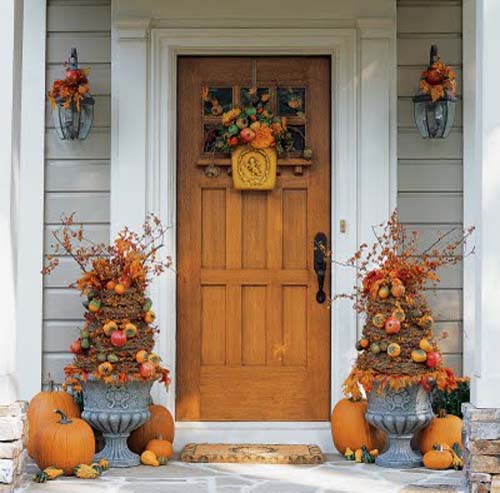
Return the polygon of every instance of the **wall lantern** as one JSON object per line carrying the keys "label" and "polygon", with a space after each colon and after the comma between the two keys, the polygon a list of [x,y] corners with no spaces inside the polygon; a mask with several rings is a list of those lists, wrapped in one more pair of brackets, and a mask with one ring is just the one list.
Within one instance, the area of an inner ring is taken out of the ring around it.
{"label": "wall lantern", "polygon": [[86,139],[93,124],[95,99],[90,95],[90,89],[87,77],[88,69],[82,69],[78,68],[78,58],[76,48],[72,48],[70,57],[66,65],[66,75],[64,79],[55,80],[48,95],[52,108],[53,119],[58,136],[64,140]]}
{"label": "wall lantern", "polygon": [[426,70],[423,71],[419,82],[419,94],[413,97],[414,109],[414,117],[415,123],[419,131],[423,138],[446,138],[448,135],[454,123],[456,99],[456,87],[455,74],[451,67],[445,65],[439,59],[437,45],[432,45],[430,52],[430,63]]}

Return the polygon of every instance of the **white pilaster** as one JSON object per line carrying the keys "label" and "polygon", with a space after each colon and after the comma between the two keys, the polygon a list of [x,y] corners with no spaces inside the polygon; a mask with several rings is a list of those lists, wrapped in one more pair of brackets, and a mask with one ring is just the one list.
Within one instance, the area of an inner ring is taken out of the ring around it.
{"label": "white pilaster", "polygon": [[358,193],[359,213],[359,226],[358,241],[371,244],[374,240],[372,226],[386,221],[397,204],[397,184],[396,119],[397,95],[396,84],[397,76],[395,39],[396,35],[394,23],[391,19],[358,19],[360,42],[360,140],[359,167],[360,187]]}
{"label": "white pilaster", "polygon": [[19,137],[20,109],[18,88],[20,83],[21,63],[22,4],[13,0],[6,0],[0,3],[0,63],[3,72],[0,78],[0,92],[4,101],[2,117],[0,121],[0,254],[2,265],[2,280],[0,284],[0,312],[2,316],[2,342],[0,346],[0,405],[13,403],[17,398],[15,371],[16,322],[15,303],[15,229],[16,203],[15,184],[17,180]]}
{"label": "white pilaster", "polygon": [[500,251],[500,99],[498,95],[498,81],[500,77],[500,65],[495,62],[500,42],[500,31],[497,26],[500,21],[500,2],[496,0],[466,0],[463,6],[468,16],[464,16],[466,37],[464,41],[466,48],[464,52],[465,96],[464,120],[466,127],[464,143],[465,149],[465,221],[473,219],[477,228],[475,239],[477,253],[473,259],[469,259],[465,280],[466,286],[472,279],[475,285],[474,298],[475,307],[472,311],[474,336],[472,387],[471,401],[478,408],[500,408],[500,359],[497,352],[500,347]]}
{"label": "white pilaster", "polygon": [[22,38],[22,57],[17,60],[22,61],[22,82],[18,82],[22,93],[18,99],[20,103],[21,133],[19,180],[17,244],[17,328],[15,352],[16,370],[20,399],[28,400],[41,389],[42,360],[43,280],[41,273],[43,261],[44,209],[44,164],[46,87],[45,83],[46,1],[41,0],[36,2],[25,1]]}
{"label": "white pilaster", "polygon": [[150,19],[144,18],[128,19],[124,20],[115,19],[113,23],[112,42],[112,110],[111,175],[111,238],[125,225],[134,230],[139,230],[144,221],[146,213],[147,138],[148,78],[148,40]]}

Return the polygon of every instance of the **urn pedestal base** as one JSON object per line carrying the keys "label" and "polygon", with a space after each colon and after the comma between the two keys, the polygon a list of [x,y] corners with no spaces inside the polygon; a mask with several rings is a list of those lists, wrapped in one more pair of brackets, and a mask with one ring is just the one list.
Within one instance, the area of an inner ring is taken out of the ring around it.
{"label": "urn pedestal base", "polygon": [[104,449],[95,455],[95,461],[97,462],[102,458],[108,460],[111,467],[123,468],[128,467],[132,467],[140,465],[140,455],[133,453],[128,447],[127,440],[130,433],[122,435],[117,435],[104,433],[103,436],[105,441],[105,445]]}
{"label": "urn pedestal base", "polygon": [[387,433],[389,441],[387,450],[376,458],[375,464],[383,467],[403,469],[419,467],[422,465],[422,457],[411,449],[411,440],[414,433],[425,426],[433,419],[434,415],[428,393],[419,384],[396,391],[387,387],[379,391],[377,386],[368,394],[368,408],[365,419],[371,424]]}
{"label": "urn pedestal base", "polygon": [[145,383],[136,381],[123,384],[106,384],[99,380],[89,380],[83,384],[84,408],[82,416],[92,427],[102,432],[105,442],[105,448],[95,456],[96,461],[102,458],[108,459],[110,467],[116,467],[120,468],[137,466],[140,462],[139,456],[128,449],[127,440],[131,432],[140,427],[150,416],[149,407],[151,383]]}
{"label": "urn pedestal base", "polygon": [[410,445],[413,435],[402,435],[388,434],[388,443],[389,445],[387,451],[378,456],[375,461],[376,465],[388,468],[414,468],[422,466],[422,457],[420,453],[413,451],[411,445]]}

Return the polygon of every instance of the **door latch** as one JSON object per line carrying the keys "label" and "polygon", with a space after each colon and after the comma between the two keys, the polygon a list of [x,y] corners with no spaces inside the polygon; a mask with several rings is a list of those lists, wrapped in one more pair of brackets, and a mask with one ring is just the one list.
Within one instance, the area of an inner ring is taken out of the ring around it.
{"label": "door latch", "polygon": [[318,290],[316,294],[316,301],[321,304],[326,301],[326,294],[324,291],[324,284],[326,272],[327,236],[322,232],[318,232],[314,238],[314,269],[316,273],[318,281]]}

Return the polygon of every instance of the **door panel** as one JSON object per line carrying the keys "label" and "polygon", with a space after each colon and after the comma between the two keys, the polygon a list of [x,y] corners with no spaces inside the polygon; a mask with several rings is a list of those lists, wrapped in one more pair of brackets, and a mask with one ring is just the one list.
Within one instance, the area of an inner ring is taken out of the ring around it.
{"label": "door panel", "polygon": [[[318,304],[315,299],[318,283],[313,267],[313,238],[318,231],[330,235],[330,61],[327,57],[180,57],[178,63],[178,231],[177,420],[301,421],[328,420],[330,408],[330,312],[327,306]],[[205,174],[206,165],[214,159],[208,151],[204,132],[221,117],[213,117],[201,97],[202,87],[209,86],[221,103],[237,105],[243,102],[255,72],[259,88],[269,88],[271,95],[269,105],[273,112],[287,116],[289,126],[297,130],[297,145],[311,147],[314,156],[309,161],[293,154],[279,159],[279,174],[276,188],[270,192],[234,190],[228,173],[229,157],[214,156],[221,171],[220,176],[210,177]],[[288,101],[301,98],[301,114]],[[328,274],[325,289],[329,292]]]}

